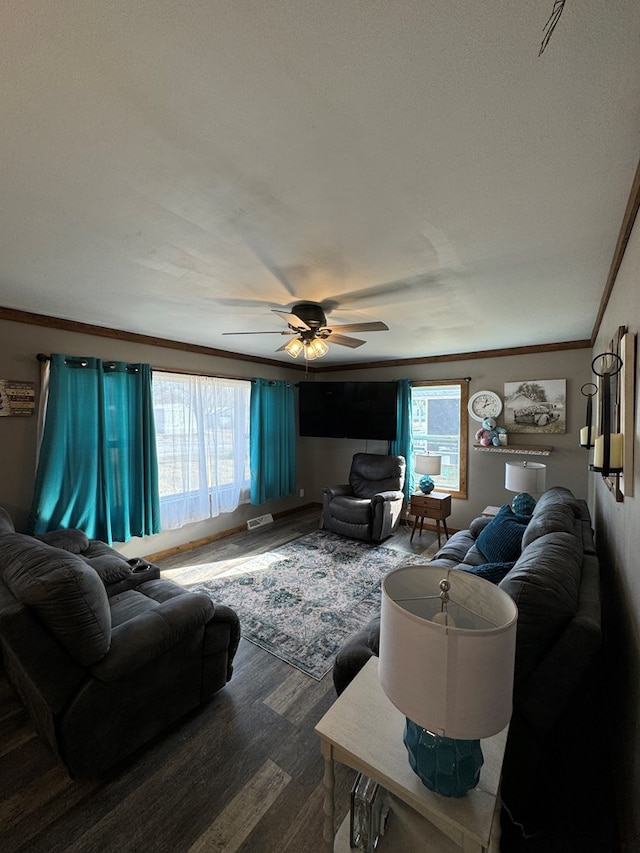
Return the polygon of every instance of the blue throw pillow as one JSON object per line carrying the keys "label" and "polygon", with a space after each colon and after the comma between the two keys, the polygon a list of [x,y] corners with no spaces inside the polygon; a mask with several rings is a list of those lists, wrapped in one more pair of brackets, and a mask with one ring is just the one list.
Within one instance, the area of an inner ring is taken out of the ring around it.
{"label": "blue throw pillow", "polygon": [[474,566],[467,566],[461,567],[465,571],[472,573],[489,581],[495,584],[499,584],[515,564],[515,562],[492,562]]}
{"label": "blue throw pillow", "polygon": [[478,548],[486,558],[488,562],[507,562],[517,560],[521,552],[522,537],[530,519],[525,516],[516,515],[509,505],[504,505],[489,524],[479,533],[476,543]]}

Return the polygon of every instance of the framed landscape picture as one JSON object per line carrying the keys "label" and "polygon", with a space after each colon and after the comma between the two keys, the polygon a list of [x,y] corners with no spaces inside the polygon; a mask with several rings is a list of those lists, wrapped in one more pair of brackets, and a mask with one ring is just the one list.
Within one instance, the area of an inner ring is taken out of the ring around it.
{"label": "framed landscape picture", "polygon": [[504,426],[508,433],[529,433],[543,435],[566,433],[566,379],[555,380],[530,380],[504,383]]}

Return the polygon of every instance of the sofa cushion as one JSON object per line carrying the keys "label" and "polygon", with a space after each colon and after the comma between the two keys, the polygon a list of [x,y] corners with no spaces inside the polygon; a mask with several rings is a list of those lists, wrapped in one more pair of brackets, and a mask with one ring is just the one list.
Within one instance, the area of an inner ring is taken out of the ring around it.
{"label": "sofa cushion", "polygon": [[569,505],[561,503],[556,506],[548,505],[544,511],[534,514],[525,531],[522,540],[522,550],[541,536],[550,533],[559,532],[574,533],[576,521],[573,510]]}
{"label": "sofa cushion", "polygon": [[529,521],[528,517],[518,516],[514,513],[509,505],[503,505],[494,518],[479,534],[476,543],[478,548],[486,558],[485,562],[505,562],[517,560],[521,552],[521,542],[526,527]]}
{"label": "sofa cushion", "polygon": [[53,547],[65,550],[71,553],[78,554],[86,550],[89,544],[89,540],[84,531],[77,529],[59,529],[61,530],[50,531],[37,536],[38,539]]}
{"label": "sofa cushion", "polygon": [[114,554],[104,554],[89,558],[84,558],[85,562],[96,572],[104,584],[113,584],[128,578],[131,574],[131,567],[130,563],[126,561],[124,557]]}
{"label": "sofa cushion", "polygon": [[349,482],[355,497],[369,499],[379,492],[400,490],[403,486],[406,466],[404,457],[389,455],[365,453],[356,453],[353,457],[349,478]]}
{"label": "sofa cushion", "polygon": [[524,550],[512,569],[498,585],[512,597],[518,608],[515,678],[516,687],[525,680],[545,656],[564,628],[577,612],[581,577],[582,553],[581,543],[574,534],[563,532],[545,534],[537,539]]}
{"label": "sofa cushion", "polygon": [[334,519],[352,524],[362,524],[366,525],[371,522],[372,514],[372,507],[370,499],[361,499],[353,497],[338,496],[334,498],[331,504],[331,511]]}
{"label": "sofa cushion", "polygon": [[459,564],[458,568],[483,578],[495,584],[499,584],[506,575],[514,566],[514,561],[509,561],[505,562],[499,562],[485,563],[478,565]]}
{"label": "sofa cushion", "polygon": [[556,506],[564,505],[570,508],[577,519],[581,516],[581,510],[580,503],[568,488],[560,486],[556,486],[548,489],[541,495],[537,502],[532,515],[535,516],[547,510],[549,506]]}
{"label": "sofa cushion", "polygon": [[30,536],[14,533],[1,536],[2,559],[0,569],[4,582],[18,601],[32,608],[37,615],[67,652],[83,665],[90,665],[101,659],[108,651],[111,639],[111,620],[108,599],[103,585],[96,573],[87,566],[81,558],[66,551],[54,548]]}

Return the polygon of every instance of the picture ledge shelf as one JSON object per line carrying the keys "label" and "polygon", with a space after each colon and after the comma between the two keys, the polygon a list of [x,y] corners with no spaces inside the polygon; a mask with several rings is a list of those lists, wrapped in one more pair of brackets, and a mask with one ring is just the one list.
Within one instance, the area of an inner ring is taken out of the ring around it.
{"label": "picture ledge shelf", "polygon": [[533,455],[548,456],[553,448],[549,446],[519,445],[510,445],[492,446],[474,445],[474,450],[483,452],[504,453],[508,453],[524,455]]}

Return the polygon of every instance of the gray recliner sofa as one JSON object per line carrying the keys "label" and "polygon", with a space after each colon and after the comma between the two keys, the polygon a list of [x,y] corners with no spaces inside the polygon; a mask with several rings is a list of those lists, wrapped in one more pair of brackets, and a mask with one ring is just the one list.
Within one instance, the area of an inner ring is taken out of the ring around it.
{"label": "gray recliner sofa", "polygon": [[360,540],[379,543],[390,536],[399,524],[404,500],[403,488],[406,470],[406,462],[403,456],[362,453],[356,453],[353,457],[348,483],[323,487],[323,526],[335,533]]}
{"label": "gray recliner sofa", "polygon": [[[585,804],[591,777],[598,778],[604,759],[597,734],[603,719],[600,565],[595,549],[588,507],[565,487],[552,487],[541,496],[529,521],[522,519],[521,539],[508,562],[497,562],[497,555],[481,550],[507,540],[519,522],[506,516],[502,534],[491,533],[499,522],[487,516],[474,519],[468,529],[456,532],[428,564],[473,571],[493,580],[514,599],[518,609],[513,709],[504,761],[501,791],[502,799],[512,821],[533,835],[567,805],[568,798]],[[341,693],[371,656],[379,654],[380,619],[378,615],[341,646],[332,669],[336,693]],[[511,853],[511,838],[505,839],[502,849]]]}
{"label": "gray recliner sofa", "polygon": [[207,595],[189,592],[174,582],[161,579],[159,569],[143,560],[128,560],[103,542],[89,539],[79,530],[57,531],[35,538],[16,532],[8,512],[0,508],[0,643],[7,675],[29,711],[38,730],[64,764],[72,777],[98,779],[181,717],[201,705],[230,680],[241,631],[236,613],[226,606],[215,604]]}

